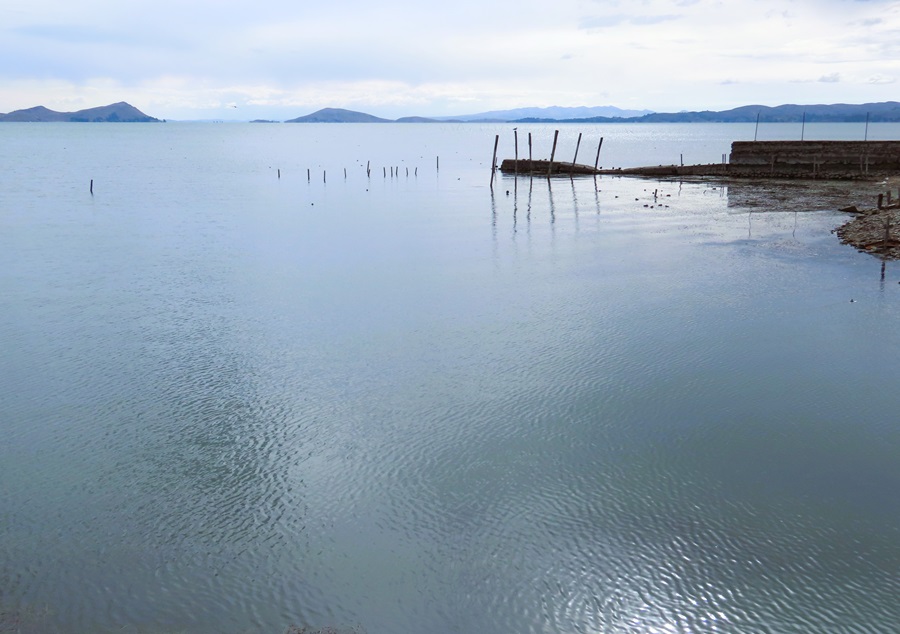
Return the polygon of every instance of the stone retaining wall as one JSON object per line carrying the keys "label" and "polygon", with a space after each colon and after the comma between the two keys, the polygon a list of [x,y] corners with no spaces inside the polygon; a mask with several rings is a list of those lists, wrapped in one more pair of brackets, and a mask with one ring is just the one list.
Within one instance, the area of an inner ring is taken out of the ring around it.
{"label": "stone retaining wall", "polygon": [[836,174],[865,176],[874,173],[900,172],[900,141],[734,141],[732,147],[729,164],[738,172],[751,172],[755,175],[807,175],[823,177]]}

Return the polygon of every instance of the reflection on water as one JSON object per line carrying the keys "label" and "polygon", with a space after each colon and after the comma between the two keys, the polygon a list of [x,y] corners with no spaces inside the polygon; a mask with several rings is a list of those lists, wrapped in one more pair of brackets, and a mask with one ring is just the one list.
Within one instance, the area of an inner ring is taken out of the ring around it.
{"label": "reflection on water", "polygon": [[[398,178],[367,178],[367,144],[343,178],[308,183],[295,138],[279,143],[261,128],[235,126],[231,137],[213,127],[184,128],[192,143],[142,137],[140,148],[108,138],[66,141],[97,156],[116,154],[137,170],[128,176],[91,164],[98,187],[92,200],[51,184],[38,200],[23,183],[33,164],[0,177],[19,181],[0,217],[0,288],[9,308],[0,315],[0,422],[5,440],[0,446],[0,628],[34,632],[282,632],[290,625],[372,632],[545,631],[660,632],[889,632],[900,619],[897,606],[900,522],[895,354],[900,287],[893,266],[839,245],[829,231],[843,219],[800,183],[770,193],[747,186],[602,178],[500,178],[493,197],[486,183],[487,165],[435,146],[489,138],[473,127],[409,141],[406,154],[427,157],[427,171],[392,155],[371,165],[394,164]],[[39,162],[60,142],[48,137],[29,140]],[[186,162],[164,167],[173,146]],[[201,175],[182,168],[205,161]],[[442,154],[440,176],[429,155]]]}

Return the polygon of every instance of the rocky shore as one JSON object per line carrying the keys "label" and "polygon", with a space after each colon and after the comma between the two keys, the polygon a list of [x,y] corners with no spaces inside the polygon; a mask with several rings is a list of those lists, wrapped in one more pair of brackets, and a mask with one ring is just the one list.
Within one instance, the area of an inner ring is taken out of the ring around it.
{"label": "rocky shore", "polygon": [[857,216],[833,231],[843,243],[852,246],[860,251],[876,255],[884,259],[900,259],[900,212],[900,207],[856,211]]}

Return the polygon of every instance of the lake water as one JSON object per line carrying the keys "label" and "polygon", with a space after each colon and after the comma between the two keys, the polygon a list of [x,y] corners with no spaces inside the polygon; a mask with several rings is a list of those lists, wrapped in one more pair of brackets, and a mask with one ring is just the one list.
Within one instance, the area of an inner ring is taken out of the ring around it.
{"label": "lake water", "polygon": [[[839,244],[830,231],[845,220],[836,202],[871,205],[878,183],[823,196],[799,182],[759,193],[749,186],[611,178],[532,179],[499,176],[491,194],[489,168],[495,133],[502,135],[500,158],[514,154],[510,125],[298,125],[170,124],[2,124],[0,136],[0,632],[279,633],[290,627],[346,632],[894,633],[900,622],[900,269]],[[593,163],[600,135],[605,166],[720,161],[732,141],[753,139],[754,125],[569,126],[561,127],[558,157],[572,158],[579,131],[584,134],[578,162]],[[535,157],[549,157],[553,127],[519,125],[519,155],[527,156],[527,133],[532,131]],[[861,138],[861,124],[809,125],[805,138]],[[759,138],[800,138],[800,125],[760,125]],[[873,123],[868,138],[900,138],[900,127]]]}

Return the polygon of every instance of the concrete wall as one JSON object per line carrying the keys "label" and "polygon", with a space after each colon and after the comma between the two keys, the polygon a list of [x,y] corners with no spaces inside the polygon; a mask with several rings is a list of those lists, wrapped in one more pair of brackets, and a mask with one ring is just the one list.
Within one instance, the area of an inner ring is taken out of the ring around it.
{"label": "concrete wall", "polygon": [[751,142],[737,141],[732,143],[730,165],[740,171],[764,175],[766,171],[773,175],[802,174],[825,176],[829,174],[864,174],[900,171],[900,141],[773,141]]}

